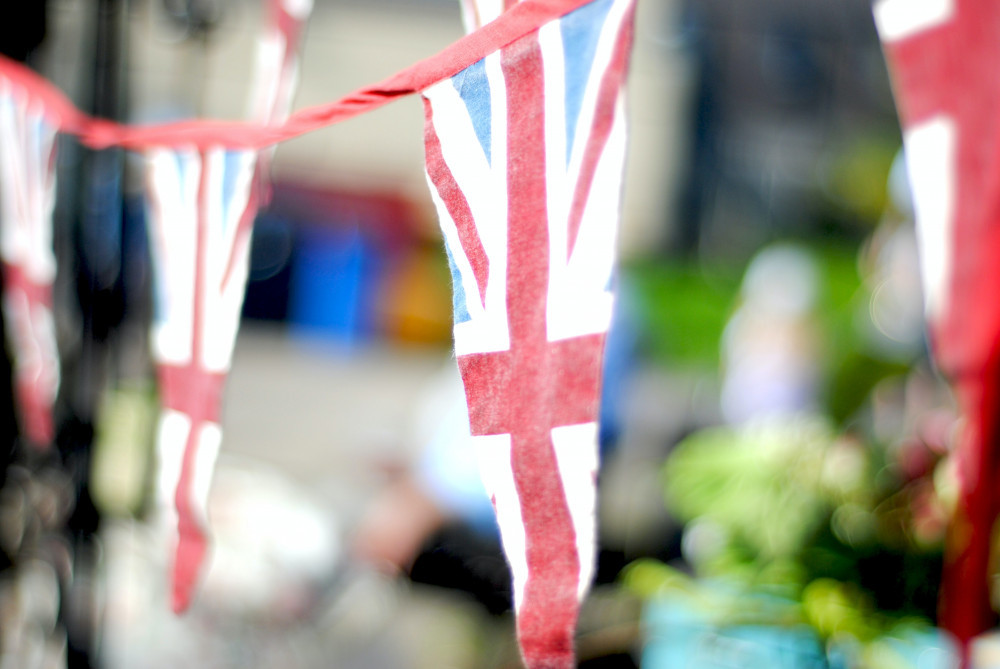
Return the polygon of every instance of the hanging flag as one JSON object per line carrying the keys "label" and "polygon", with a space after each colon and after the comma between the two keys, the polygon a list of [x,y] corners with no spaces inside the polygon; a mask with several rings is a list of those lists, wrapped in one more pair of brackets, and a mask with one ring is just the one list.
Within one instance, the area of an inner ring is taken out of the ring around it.
{"label": "hanging flag", "polygon": [[263,31],[258,41],[248,118],[266,125],[279,125],[286,120],[290,111],[298,77],[299,53],[306,23],[312,10],[312,0],[268,0],[266,9],[267,15]]}
{"label": "hanging flag", "polygon": [[903,131],[904,147],[914,200],[927,317],[935,360],[954,385],[965,423],[957,453],[961,485],[960,500],[948,534],[939,622],[965,642],[994,624],[995,617],[990,605],[990,544],[998,507],[996,479],[1000,471],[1000,305],[995,297],[1000,293],[1000,153],[997,149],[1000,138],[1000,86],[992,65],[1000,60],[1000,5],[989,0],[879,0],[872,8],[889,65]]}
{"label": "hanging flag", "polygon": [[[252,227],[262,195],[266,192],[266,159],[271,150],[165,149],[147,151],[148,190],[157,287],[153,345],[163,408],[158,439],[158,484],[161,506],[177,530],[171,578],[173,610],[180,612],[188,608],[205,561],[209,540],[206,506],[208,490],[222,437],[220,418],[223,386],[231,361],[245,290]],[[301,34],[311,9],[311,0],[268,0],[266,25],[259,44],[251,98],[251,118],[265,125],[279,125],[287,119],[294,91]]]}
{"label": "hanging flag", "polygon": [[56,262],[52,245],[52,220],[55,197],[56,137],[58,124],[52,111],[18,82],[0,74],[0,255],[4,275],[3,309],[13,358],[15,398],[22,435],[36,448],[47,448],[54,438],[53,408],[60,381],[60,371],[53,312],[52,289],[56,273]]}
{"label": "hanging flag", "polygon": [[598,413],[604,340],[613,313],[611,287],[625,145],[623,86],[631,43],[633,4],[631,0],[596,0],[515,41],[425,91],[425,142],[427,175],[440,220],[453,278],[455,351],[466,391],[474,446],[478,449],[484,481],[493,501],[512,575],[519,641],[528,669],[575,667],[573,639],[580,600],[588,589],[594,568]]}
{"label": "hanging flag", "polygon": [[160,386],[162,411],[158,435],[158,488],[163,509],[175,508],[177,533],[172,572],[172,606],[177,612],[187,609],[207,551],[208,537],[205,511],[210,481],[221,440],[220,414],[224,380],[230,366],[246,283],[253,210],[251,204],[256,151],[161,149],[151,149],[146,156],[149,224],[154,272],[154,319],[152,333],[152,350]]}
{"label": "hanging flag", "polygon": [[[249,104],[248,118],[267,126],[280,126],[288,119],[298,79],[300,49],[305,27],[312,10],[312,0],[268,0],[266,21],[263,32],[258,40],[255,65]],[[270,199],[269,179],[270,164],[274,149],[270,147],[259,151],[257,170],[258,199],[265,205]]]}

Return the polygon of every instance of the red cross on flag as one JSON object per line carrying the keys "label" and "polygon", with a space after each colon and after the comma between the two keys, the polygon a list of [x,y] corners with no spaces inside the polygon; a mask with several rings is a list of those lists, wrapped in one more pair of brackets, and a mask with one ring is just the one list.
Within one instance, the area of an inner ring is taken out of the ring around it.
{"label": "red cross on flag", "polygon": [[52,246],[52,217],[55,197],[56,135],[58,125],[53,111],[18,82],[0,75],[0,254],[4,276],[3,310],[14,362],[14,389],[22,435],[37,448],[49,447],[54,437],[53,406],[59,386],[60,374],[52,301],[52,287],[56,273],[56,262]]}
{"label": "red cross on flag", "polygon": [[997,476],[1000,472],[1000,276],[1000,88],[996,67],[1000,60],[1000,4],[989,0],[880,0],[872,7],[890,68],[903,131],[905,152],[914,200],[927,317],[936,362],[954,385],[966,423],[959,443],[960,501],[949,532],[939,621],[964,642],[994,624],[989,595],[990,539],[998,508]]}
{"label": "red cross on flag", "polygon": [[625,142],[622,88],[631,44],[632,0],[595,0],[505,47],[425,91],[427,173],[440,218],[454,283],[455,348],[468,402],[471,429],[486,487],[492,498],[512,573],[519,642],[529,669],[575,667],[573,638],[580,599],[586,594],[594,567],[598,413],[604,338],[610,323],[613,299],[611,288]]}

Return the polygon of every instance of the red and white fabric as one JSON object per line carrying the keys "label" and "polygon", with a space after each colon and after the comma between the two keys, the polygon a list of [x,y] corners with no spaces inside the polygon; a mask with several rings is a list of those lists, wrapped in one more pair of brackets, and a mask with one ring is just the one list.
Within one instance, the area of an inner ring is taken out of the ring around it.
{"label": "red and white fabric", "polygon": [[[509,44],[424,92],[427,174],[440,219],[454,284],[455,349],[466,392],[472,433],[485,484],[493,502],[512,574],[518,633],[525,662],[530,669],[575,667],[574,635],[579,603],[589,588],[595,564],[595,514],[598,459],[597,426],[604,340],[611,321],[613,273],[625,142],[623,86],[631,43],[633,3],[629,0],[596,0]],[[497,9],[484,1],[476,14],[478,22]]]}
{"label": "red and white fabric", "polygon": [[279,125],[287,119],[290,111],[298,79],[299,57],[306,24],[312,10],[312,0],[267,0],[265,25],[257,45],[253,79],[248,114],[248,118],[266,125]]}
{"label": "red and white fabric", "polygon": [[914,200],[927,317],[935,360],[954,385],[965,422],[958,449],[961,490],[959,504],[949,532],[940,614],[940,623],[965,641],[995,624],[990,604],[990,544],[1000,502],[996,480],[1000,472],[1000,269],[1000,116],[1000,80],[995,75],[995,64],[1000,61],[1000,5],[990,0],[878,0],[872,8],[890,69],[903,133],[905,153]]}
{"label": "red and white fabric", "polygon": [[188,608],[206,557],[209,539],[206,512],[208,490],[222,437],[220,418],[223,386],[230,365],[245,290],[254,207],[252,206],[256,152],[248,150],[161,148],[147,151],[148,219],[154,270],[154,317],[151,346],[160,386],[162,410],[157,440],[159,505],[177,531],[173,553],[171,604],[177,612]]}
{"label": "red and white fabric", "polygon": [[[267,126],[279,126],[288,119],[299,77],[300,53],[306,25],[313,7],[313,0],[267,0],[266,19],[264,30],[258,40],[247,118]],[[257,169],[260,204],[266,205],[270,198],[269,180],[270,168],[274,147],[268,147],[259,152]]]}
{"label": "red and white fabric", "polygon": [[14,388],[21,432],[35,448],[48,448],[54,438],[53,407],[61,380],[53,310],[52,291],[57,269],[52,244],[52,219],[55,201],[57,113],[21,83],[0,73],[0,254],[4,276],[3,308],[13,360]]}
{"label": "red and white fabric", "polygon": [[[150,228],[155,271],[156,310],[153,327],[153,354],[158,373],[163,409],[157,441],[158,496],[169,526],[176,526],[171,574],[171,602],[178,613],[189,607],[206,560],[210,539],[206,508],[208,492],[222,438],[221,421],[222,393],[235,342],[245,290],[253,222],[266,187],[266,157],[271,150],[227,150],[221,146],[199,149],[180,146],[157,147],[146,151]],[[312,6],[310,0],[269,0],[266,24],[259,44],[251,100],[251,118],[264,125],[279,125],[287,119],[297,78],[299,42]]]}

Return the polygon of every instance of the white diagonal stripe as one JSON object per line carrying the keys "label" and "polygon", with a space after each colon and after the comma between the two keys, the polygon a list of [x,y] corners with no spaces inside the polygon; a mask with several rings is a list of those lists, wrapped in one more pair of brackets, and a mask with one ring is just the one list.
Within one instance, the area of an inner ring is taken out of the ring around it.
{"label": "white diagonal stripe", "polygon": [[947,306],[948,292],[952,271],[953,233],[955,210],[955,167],[956,126],[950,117],[942,115],[906,129],[904,133],[904,149],[917,220],[917,236],[927,317],[932,320],[943,315]]}
{"label": "white diagonal stripe", "polygon": [[511,568],[514,605],[516,610],[522,601],[528,576],[526,537],[522,516],[519,496],[516,488],[511,463],[511,436],[507,434],[495,435],[473,436],[471,440],[473,445],[477,450],[481,477],[487,492],[494,501],[497,519],[506,556]]}
{"label": "white diagonal stripe", "polygon": [[596,565],[596,479],[598,468],[598,427],[596,422],[556,427],[551,430],[552,440],[563,488],[573,525],[580,568],[578,587],[578,597],[583,598],[589,588]]}
{"label": "white diagonal stripe", "polygon": [[880,0],[873,5],[874,20],[881,40],[888,43],[902,40],[946,22],[954,16],[954,0]]}

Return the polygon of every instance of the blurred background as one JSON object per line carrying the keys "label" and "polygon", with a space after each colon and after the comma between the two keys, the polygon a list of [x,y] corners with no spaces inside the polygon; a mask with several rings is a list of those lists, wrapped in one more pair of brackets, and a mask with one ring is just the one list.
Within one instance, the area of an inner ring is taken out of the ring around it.
{"label": "blurred background", "polygon": [[[950,460],[955,421],[950,395],[928,364],[912,215],[892,98],[868,0],[640,0],[629,88],[631,133],[620,244],[619,304],[608,348],[602,409],[599,578],[580,615],[580,667],[957,667],[954,644],[934,626],[943,537],[956,492]],[[422,113],[418,99],[405,99],[366,116],[281,144],[273,160],[274,198],[256,221],[250,281],[224,411],[224,443],[209,503],[216,545],[199,599],[184,618],[168,611],[166,537],[151,502],[156,393],[147,350],[150,279],[141,178],[136,157],[116,150],[95,152],[61,138],[55,246],[61,262],[56,297],[62,372],[57,453],[42,459],[20,449],[6,381],[2,386],[4,475],[0,504],[0,669],[40,667],[517,668],[507,571],[471,455],[450,345],[450,278],[423,172]],[[261,10],[257,0],[36,0],[0,8],[0,51],[30,63],[92,114],[131,122],[243,115]],[[296,109],[331,100],[432,54],[463,34],[454,0],[317,0],[304,43]]]}

